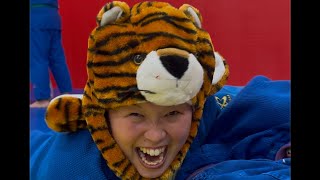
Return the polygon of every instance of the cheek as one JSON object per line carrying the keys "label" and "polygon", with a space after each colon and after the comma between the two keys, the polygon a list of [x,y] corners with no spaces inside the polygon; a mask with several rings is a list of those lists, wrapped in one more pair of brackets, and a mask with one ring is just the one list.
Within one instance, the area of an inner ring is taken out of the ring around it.
{"label": "cheek", "polygon": [[135,130],[125,121],[121,119],[114,119],[110,121],[111,128],[112,132],[112,135],[116,141],[120,146],[131,144],[132,139],[134,139],[135,135]]}
{"label": "cheek", "polygon": [[177,137],[175,138],[179,143],[180,144],[184,144],[189,135],[191,124],[192,119],[192,115],[191,113],[184,116],[176,123],[171,128],[170,132],[172,137]]}

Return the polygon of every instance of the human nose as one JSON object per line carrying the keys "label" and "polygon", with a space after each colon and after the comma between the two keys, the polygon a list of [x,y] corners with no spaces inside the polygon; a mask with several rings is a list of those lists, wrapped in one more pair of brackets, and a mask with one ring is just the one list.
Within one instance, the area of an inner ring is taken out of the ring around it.
{"label": "human nose", "polygon": [[158,142],[162,140],[164,137],[165,139],[166,134],[165,130],[161,129],[163,128],[157,127],[153,127],[149,129],[144,133],[145,138],[153,142]]}

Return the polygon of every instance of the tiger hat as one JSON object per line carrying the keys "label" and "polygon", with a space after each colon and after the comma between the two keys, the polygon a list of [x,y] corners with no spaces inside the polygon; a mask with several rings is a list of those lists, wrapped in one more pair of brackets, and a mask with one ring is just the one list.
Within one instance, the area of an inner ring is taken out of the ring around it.
{"label": "tiger hat", "polygon": [[87,81],[82,94],[61,95],[51,100],[46,112],[46,122],[49,128],[58,132],[73,132],[83,129],[89,130],[94,141],[101,153],[109,168],[121,179],[143,179],[136,169],[126,157],[110,133],[105,114],[111,109],[123,106],[127,106],[145,102],[151,102],[158,105],[171,106],[188,102],[193,106],[194,112],[188,139],[169,167],[158,179],[171,179],[181,165],[197,133],[206,98],[221,89],[228,79],[229,73],[229,68],[224,58],[215,51],[209,33],[202,28],[202,18],[199,10],[189,4],[184,4],[178,9],[165,2],[145,2],[137,3],[131,8],[125,2],[113,1],[104,5],[96,17],[97,25],[92,31],[88,39],[87,62]]}

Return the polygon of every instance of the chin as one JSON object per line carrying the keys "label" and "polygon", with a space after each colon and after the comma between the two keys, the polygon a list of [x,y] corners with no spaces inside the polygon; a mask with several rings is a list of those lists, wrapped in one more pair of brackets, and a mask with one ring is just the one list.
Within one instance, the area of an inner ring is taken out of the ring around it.
{"label": "chin", "polygon": [[159,177],[165,172],[166,168],[163,168],[163,167],[159,169],[147,169],[141,168],[143,169],[137,169],[140,175],[144,177],[145,178],[155,178]]}
{"label": "chin", "polygon": [[146,172],[140,172],[142,173],[139,172],[141,176],[145,177],[143,178],[149,178],[147,179],[151,178],[155,178],[159,177],[163,174],[162,170],[161,172],[149,173],[151,172],[144,173]]}

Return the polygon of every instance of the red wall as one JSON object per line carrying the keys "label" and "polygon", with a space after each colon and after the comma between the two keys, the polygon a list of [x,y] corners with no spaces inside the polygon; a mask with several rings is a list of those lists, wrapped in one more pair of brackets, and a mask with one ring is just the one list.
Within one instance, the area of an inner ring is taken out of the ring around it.
{"label": "red wall", "polygon": [[[290,0],[197,0],[166,0],[177,8],[185,3],[190,4],[199,9],[204,19],[203,26],[210,34],[216,50],[220,52],[227,60],[230,66],[230,76],[228,84],[237,85],[243,85],[255,75],[265,75],[273,79],[290,79],[290,6]],[[65,50],[67,60],[72,78],[74,88],[83,88],[86,82],[86,61],[87,39],[92,29],[96,26],[95,22],[95,18],[101,7],[108,1],[102,0],[59,0],[60,4],[60,13],[62,16],[62,27],[63,43]],[[123,0],[131,6],[138,2],[138,0]]]}

